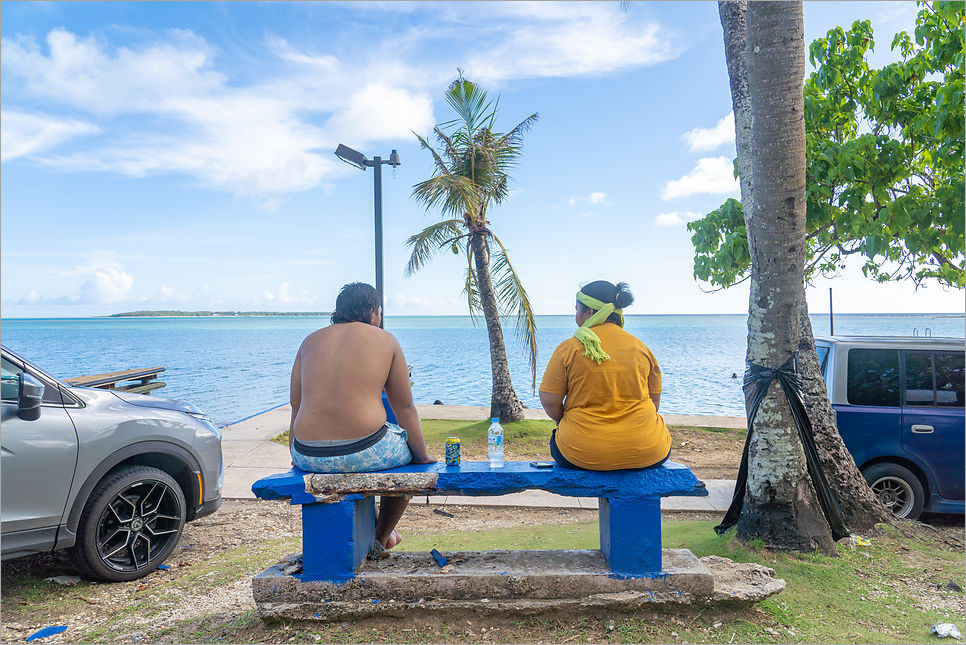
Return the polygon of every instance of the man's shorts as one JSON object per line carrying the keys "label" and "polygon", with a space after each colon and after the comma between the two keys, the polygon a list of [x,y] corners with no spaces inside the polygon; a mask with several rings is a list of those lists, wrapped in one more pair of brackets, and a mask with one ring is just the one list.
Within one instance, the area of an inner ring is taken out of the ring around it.
{"label": "man's shorts", "polygon": [[293,461],[297,467],[308,472],[323,473],[353,473],[385,470],[409,464],[413,459],[407,443],[407,432],[395,424],[387,423],[375,433],[361,439],[345,441],[302,441],[295,439],[291,452]]}

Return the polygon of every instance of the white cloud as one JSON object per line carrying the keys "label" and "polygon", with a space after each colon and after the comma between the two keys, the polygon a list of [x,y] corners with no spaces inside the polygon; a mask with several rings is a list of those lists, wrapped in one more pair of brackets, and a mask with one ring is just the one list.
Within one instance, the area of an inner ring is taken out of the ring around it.
{"label": "white cloud", "polygon": [[35,154],[56,146],[69,138],[81,135],[98,133],[101,129],[93,124],[73,119],[67,120],[29,114],[13,110],[0,110],[0,160],[6,161],[26,155]]}
{"label": "white cloud", "polygon": [[660,213],[655,219],[655,224],[662,227],[677,226],[693,220],[699,219],[703,216],[699,214],[691,212],[671,212],[669,213]]}
{"label": "white cloud", "polygon": [[714,128],[708,129],[697,128],[686,133],[681,137],[687,142],[690,152],[703,152],[713,150],[725,144],[735,142],[735,132],[734,113],[732,112],[720,120]]}
{"label": "white cloud", "polygon": [[[205,185],[260,199],[268,210],[276,209],[286,194],[329,184],[331,178],[347,171],[331,153],[339,139],[363,143],[412,137],[411,130],[430,130],[434,121],[430,95],[365,79],[373,72],[348,73],[339,70],[335,58],[300,55],[280,39],[269,37],[269,45],[291,69],[283,69],[262,84],[237,84],[213,69],[216,50],[190,31],[168,30],[158,43],[136,48],[112,47],[102,39],[82,38],[59,27],[47,34],[47,53],[30,37],[5,38],[0,45],[5,73],[4,95],[32,98],[53,109],[57,104],[105,119],[121,114],[138,118],[133,132],[120,131],[84,151],[67,155],[39,157],[44,163],[67,171],[102,170],[139,177],[154,173],[179,172],[198,178]],[[24,146],[22,136],[13,138],[18,154],[42,153],[40,146]],[[80,121],[64,121],[76,131],[85,129]],[[329,118],[324,128],[314,124],[319,114]],[[320,73],[319,66],[329,66],[331,73]],[[5,156],[8,135],[4,130]]]}
{"label": "white cloud", "polygon": [[[316,52],[272,34],[251,45],[260,59],[248,76],[225,73],[219,65],[220,50],[192,31],[174,29],[140,34],[141,42],[119,46],[101,32],[86,36],[58,26],[42,39],[20,35],[0,41],[5,105],[42,106],[45,122],[3,124],[3,159],[28,156],[65,171],[103,171],[138,177],[158,173],[183,173],[204,185],[258,200],[271,211],[291,193],[317,187],[330,188],[332,179],[350,171],[330,153],[340,141],[367,151],[382,141],[412,140],[412,131],[428,134],[434,123],[432,99],[453,76],[452,62],[424,55],[445,39],[453,42],[455,60],[466,60],[467,77],[490,86],[506,79],[603,74],[659,63],[679,55],[660,26],[636,14],[593,3],[465,3],[426,12],[428,24],[392,35],[370,50],[363,46],[350,54],[342,44],[320,41]],[[48,151],[67,138],[90,133],[101,134],[81,150],[54,155]],[[360,15],[373,11],[367,4]]]}
{"label": "white cloud", "polygon": [[740,192],[738,180],[733,177],[733,161],[725,156],[714,158],[703,158],[699,160],[696,167],[687,175],[681,179],[669,181],[662,191],[661,196],[663,200],[670,200],[675,198],[707,193],[720,195]]}
{"label": "white cloud", "polygon": [[293,290],[288,282],[282,282],[279,287],[275,292],[263,291],[262,298],[266,303],[275,304],[307,304],[317,302],[318,298],[306,290]]}
{"label": "white cloud", "polygon": [[607,194],[602,192],[592,192],[586,196],[574,196],[569,198],[568,202],[571,206],[575,206],[580,202],[584,202],[594,204],[607,204],[611,203],[607,199]]}
{"label": "white cloud", "polygon": [[642,23],[605,3],[533,2],[485,4],[488,15],[483,20],[486,36],[495,45],[474,52],[466,66],[468,77],[490,83],[508,79],[596,75],[656,64],[675,58],[679,53],[671,44],[662,28],[656,23]]}
{"label": "white cloud", "polygon": [[83,283],[80,290],[79,304],[110,304],[119,302],[125,299],[133,284],[133,276],[123,271],[113,268],[95,271],[94,276]]}
{"label": "white cloud", "polygon": [[93,37],[83,39],[62,28],[56,28],[49,32],[46,39],[49,55],[45,55],[32,37],[19,35],[13,39],[3,39],[0,45],[4,66],[22,80],[24,92],[95,113],[112,114],[123,113],[135,109],[154,111],[172,97],[204,95],[222,86],[226,80],[223,75],[210,70],[215,49],[189,30],[167,30],[168,41],[145,47],[137,51],[120,46],[113,55],[107,51],[106,44]]}
{"label": "white cloud", "polygon": [[347,101],[348,107],[343,111],[337,113],[327,122],[327,129],[341,140],[352,141],[365,141],[403,139],[412,138],[412,132],[426,132],[432,130],[434,124],[432,98],[427,94],[412,95],[408,90],[388,87],[380,83],[371,83],[352,95]]}
{"label": "white cloud", "polygon": [[103,267],[94,269],[81,269],[61,274],[63,278],[78,275],[87,275],[91,276],[80,285],[78,297],[61,296],[55,297],[45,297],[36,290],[31,290],[22,298],[13,304],[46,305],[74,305],[113,304],[126,299],[133,285],[134,279],[132,275],[117,267]]}
{"label": "white cloud", "polygon": [[169,305],[173,304],[184,305],[206,306],[211,304],[209,297],[209,290],[207,286],[203,286],[194,290],[189,293],[181,292],[177,292],[170,286],[164,285],[151,297],[143,298],[143,302],[161,305]]}

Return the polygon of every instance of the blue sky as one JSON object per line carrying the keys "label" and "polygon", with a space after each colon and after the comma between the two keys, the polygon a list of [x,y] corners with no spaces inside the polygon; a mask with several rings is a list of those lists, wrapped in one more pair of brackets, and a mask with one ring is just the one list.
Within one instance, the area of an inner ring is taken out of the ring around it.
{"label": "blue sky", "polygon": [[[638,302],[627,313],[741,313],[747,311],[747,285],[709,295],[692,277],[693,250],[685,223],[739,194],[730,170],[734,151],[731,103],[716,2],[635,2],[622,12],[619,2],[577,3],[329,3],[5,2],[0,5],[2,142],[0,311],[3,317],[63,317],[101,315],[137,309],[310,311],[331,309],[340,285],[357,280],[374,282],[372,175],[340,162],[332,153],[340,142],[375,157],[398,150],[402,164],[395,172],[384,166],[386,314],[464,314],[463,260],[446,252],[413,277],[405,278],[406,238],[439,218],[410,199],[413,185],[431,175],[431,159],[414,138],[453,116],[441,96],[459,69],[500,97],[500,127],[505,130],[537,112],[509,200],[491,211],[492,226],[506,246],[538,314],[571,313],[578,284],[597,279],[629,282]],[[910,284],[878,286],[862,278],[857,261],[835,280],[819,280],[808,293],[812,313],[828,312],[828,287],[834,287],[836,312],[963,312],[963,295],[933,286],[915,293]],[[805,2],[806,42],[857,19],[870,19],[878,39],[873,65],[894,60],[889,48],[894,32],[914,29],[916,6],[910,2]]]}

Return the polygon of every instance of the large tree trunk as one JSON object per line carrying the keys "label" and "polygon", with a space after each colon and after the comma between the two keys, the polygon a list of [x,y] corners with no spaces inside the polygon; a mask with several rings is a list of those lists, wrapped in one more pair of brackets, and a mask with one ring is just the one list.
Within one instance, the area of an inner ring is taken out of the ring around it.
{"label": "large tree trunk", "polygon": [[747,66],[745,54],[746,44],[746,22],[747,2],[743,1],[723,1],[718,3],[720,20],[723,28],[726,59],[729,77],[735,123],[737,163],[742,204],[746,209],[753,203],[753,181],[751,165],[751,106],[747,76]]}
{"label": "large tree trunk", "polygon": [[[889,521],[892,516],[867,485],[838,433],[817,354],[807,308],[803,301],[799,347],[801,372],[804,380],[804,394],[815,441],[827,480],[841,505],[841,516],[845,525],[854,531],[866,531],[877,523]],[[719,14],[723,29],[726,58],[732,95],[735,118],[737,163],[739,172],[741,199],[746,213],[751,211],[754,198],[751,162],[751,104],[748,90],[746,56],[746,23],[747,1],[719,1]],[[749,235],[749,253],[755,253],[752,241]]]}
{"label": "large tree trunk", "polygon": [[[751,143],[754,192],[751,209],[744,209],[752,263],[749,309],[747,361],[764,367],[779,368],[798,348],[805,295],[803,275],[805,251],[805,137],[803,89],[805,58],[802,6],[800,2],[754,2],[747,8],[746,60],[752,111]],[[788,402],[778,383],[773,383],[760,407],[752,427],[746,495],[736,532],[742,540],[761,539],[768,547],[801,551],[833,551],[832,535],[807,472],[804,454]]]}
{"label": "large tree trunk", "polygon": [[807,306],[803,306],[801,318],[802,330],[799,344],[800,360],[806,406],[820,460],[828,483],[841,505],[841,516],[845,525],[853,532],[866,531],[878,523],[892,522],[895,518],[868,486],[838,432],[832,407],[827,395],[827,390],[816,349]]}
{"label": "large tree trunk", "polygon": [[473,231],[471,240],[476,268],[476,278],[479,297],[487,327],[490,347],[492,382],[490,417],[495,417],[507,422],[524,420],[523,407],[517,396],[513,387],[509,370],[504,340],[497,303],[489,272],[489,257],[484,231]]}

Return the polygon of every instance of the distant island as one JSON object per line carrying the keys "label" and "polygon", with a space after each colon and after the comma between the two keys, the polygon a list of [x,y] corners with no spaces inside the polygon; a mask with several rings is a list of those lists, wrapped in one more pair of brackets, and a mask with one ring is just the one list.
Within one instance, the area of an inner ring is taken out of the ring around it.
{"label": "distant island", "polygon": [[273,317],[288,317],[292,316],[313,317],[329,317],[332,312],[289,312],[267,311],[223,311],[219,312],[205,311],[136,311],[112,314],[106,317]]}

